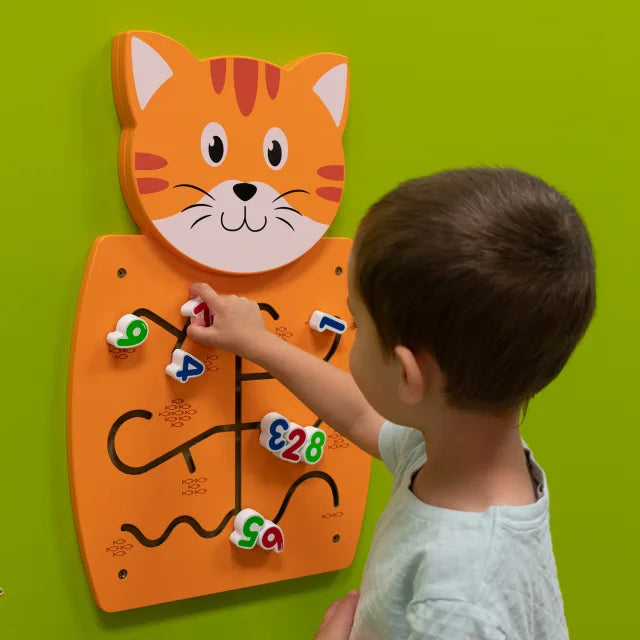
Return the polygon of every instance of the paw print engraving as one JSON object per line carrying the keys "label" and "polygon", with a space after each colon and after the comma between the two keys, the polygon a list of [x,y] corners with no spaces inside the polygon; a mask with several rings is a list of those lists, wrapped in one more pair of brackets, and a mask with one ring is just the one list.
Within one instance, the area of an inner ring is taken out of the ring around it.
{"label": "paw print engraving", "polygon": [[113,557],[121,557],[126,555],[134,546],[124,538],[120,538],[116,540],[113,540],[111,545],[106,548],[106,552],[111,553]]}
{"label": "paw print engraving", "polygon": [[193,416],[197,414],[197,410],[193,408],[191,404],[187,403],[184,399],[179,398],[172,401],[172,403],[166,406],[163,411],[159,412],[159,416],[164,417],[165,422],[167,422],[171,428],[182,428],[185,422],[191,420]]}
{"label": "paw print engraving", "polygon": [[293,337],[293,333],[289,331],[288,331],[287,327],[277,327],[275,331],[276,334],[282,339],[286,341],[290,338]]}
{"label": "paw print engraving", "polygon": [[132,354],[136,352],[136,348],[130,348],[122,349],[115,347],[108,343],[108,353],[112,355],[116,359],[121,360],[125,360]]}
{"label": "paw print engraving", "polygon": [[214,373],[219,371],[220,367],[215,363],[219,358],[219,356],[215,354],[211,354],[206,357],[205,363],[205,367],[207,371]]}
{"label": "paw print engraving", "polygon": [[328,435],[328,440],[327,449],[342,449],[350,447],[350,442],[343,437],[339,433],[335,432]]}
{"label": "paw print engraving", "polygon": [[208,481],[206,477],[199,477],[197,478],[187,478],[182,480],[183,487],[182,488],[182,496],[194,496],[206,494],[208,490],[201,486]]}

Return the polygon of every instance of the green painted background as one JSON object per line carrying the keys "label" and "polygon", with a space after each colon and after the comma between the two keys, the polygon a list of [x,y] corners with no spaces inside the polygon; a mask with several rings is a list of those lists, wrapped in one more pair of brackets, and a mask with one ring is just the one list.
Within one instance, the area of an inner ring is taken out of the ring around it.
{"label": "green painted background", "polygon": [[65,395],[67,362],[76,297],[91,241],[100,234],[136,232],[121,199],[115,167],[119,129],[110,88],[110,38],[126,29],[159,30],[179,40],[200,57],[231,53],[256,56],[280,63],[316,51],[333,50],[351,57],[352,99],[346,142],[349,183],[333,235],[351,234],[368,203],[403,179],[443,168],[482,163],[514,165],[541,175],[569,194],[585,216],[595,244],[599,272],[599,307],[593,327],[558,381],[532,404],[523,432],[550,474],[554,541],[570,630],[574,639],[635,638],[638,560],[637,469],[638,426],[638,257],[638,89],[640,5],[635,2],[494,1],[341,2],[258,2],[170,1],[3,2],[0,9],[1,249],[3,359],[0,430],[0,588],[0,637],[9,640],[28,638],[255,638],[262,628],[264,638],[310,638],[327,604],[358,584],[374,524],[390,487],[382,465],[375,464],[362,540],[354,565],[345,572],[114,615],[101,614],[91,602],[74,534],[65,466]]}

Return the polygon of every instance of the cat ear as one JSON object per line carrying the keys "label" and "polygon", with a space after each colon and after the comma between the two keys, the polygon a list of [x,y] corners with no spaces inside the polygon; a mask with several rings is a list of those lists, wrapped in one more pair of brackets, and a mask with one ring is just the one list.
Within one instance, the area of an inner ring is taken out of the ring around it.
{"label": "cat ear", "polygon": [[174,74],[178,70],[195,61],[195,57],[185,48],[174,40],[158,33],[140,31],[118,34],[114,39],[112,61],[113,89],[119,116],[123,125],[134,123],[156,93]]}
{"label": "cat ear", "polygon": [[297,60],[287,66],[293,73],[300,75],[300,81],[309,83],[313,91],[319,98],[329,112],[336,126],[342,131],[345,127],[349,98],[349,84],[348,59],[344,56],[338,54],[324,53],[310,56]]}

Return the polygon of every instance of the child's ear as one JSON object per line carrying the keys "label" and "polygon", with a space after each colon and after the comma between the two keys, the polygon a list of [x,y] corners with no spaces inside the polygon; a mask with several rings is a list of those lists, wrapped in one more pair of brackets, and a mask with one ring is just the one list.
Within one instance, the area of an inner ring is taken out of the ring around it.
{"label": "child's ear", "polygon": [[337,128],[342,133],[345,127],[349,102],[349,83],[348,60],[345,56],[329,53],[322,53],[305,57],[289,63],[286,68],[296,75],[296,82],[304,86],[308,86],[320,99],[330,114]]}
{"label": "child's ear", "polygon": [[401,379],[399,387],[399,393],[400,397],[406,404],[415,405],[419,404],[424,398],[428,381],[419,361],[411,350],[403,346],[396,346],[394,352],[399,365],[401,368]]}
{"label": "child's ear", "polygon": [[195,57],[185,48],[174,40],[158,33],[143,31],[131,31],[115,35],[112,52],[112,78],[114,94],[118,115],[123,126],[133,126],[158,90],[177,72],[197,61]]}

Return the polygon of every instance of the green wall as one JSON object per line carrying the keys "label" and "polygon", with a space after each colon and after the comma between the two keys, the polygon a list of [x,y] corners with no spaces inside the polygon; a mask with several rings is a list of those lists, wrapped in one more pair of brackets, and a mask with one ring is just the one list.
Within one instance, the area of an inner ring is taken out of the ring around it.
{"label": "green wall", "polygon": [[517,166],[538,174],[568,193],[585,216],[596,246],[599,274],[599,309],[591,329],[560,379],[531,405],[523,433],[545,466],[551,482],[553,535],[570,630],[576,639],[627,638],[634,636],[638,536],[636,461],[640,412],[637,401],[638,258],[635,250],[640,227],[637,211],[638,86],[640,5],[634,2],[493,1],[339,2],[215,2],[208,0],[6,2],[0,7],[2,83],[2,252],[4,362],[0,430],[0,609],[0,638],[173,638],[177,636],[252,639],[267,625],[281,625],[282,632],[266,628],[261,638],[310,638],[327,604],[358,584],[374,524],[389,491],[389,479],[380,464],[375,464],[362,540],[354,565],[344,572],[113,615],[97,612],[88,591],[74,534],[66,471],[65,440],[66,372],[75,302],[90,244],[97,235],[135,232],[119,191],[115,162],[119,130],[110,88],[110,39],[126,29],[156,29],[179,40],[201,58],[225,53],[256,56],[280,63],[319,50],[347,53],[351,60],[352,100],[346,139],[348,182],[342,208],[331,233],[351,235],[368,203],[402,179],[447,167],[484,163]]}

